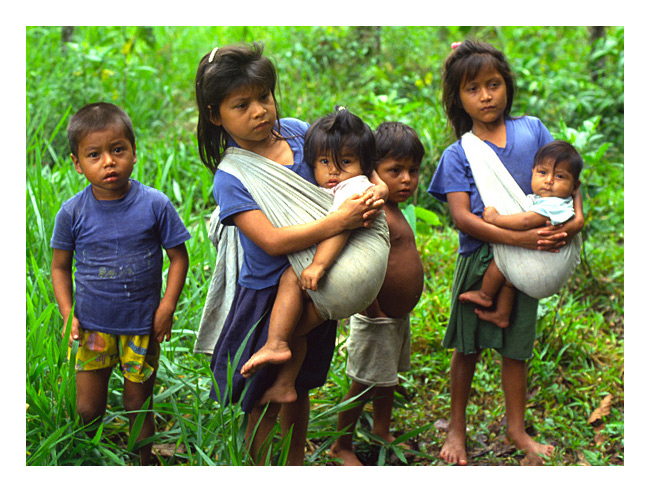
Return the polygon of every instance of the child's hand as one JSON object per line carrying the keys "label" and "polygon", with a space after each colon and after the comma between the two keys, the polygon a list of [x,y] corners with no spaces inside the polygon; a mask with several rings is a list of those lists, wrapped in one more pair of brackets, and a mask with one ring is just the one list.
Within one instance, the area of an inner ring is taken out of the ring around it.
{"label": "child's hand", "polygon": [[[372,227],[374,221],[382,209],[385,203],[383,195],[387,196],[388,187],[382,182],[383,187],[379,184],[368,189],[361,197],[365,204],[371,208],[363,215],[364,222],[363,223],[363,227],[367,228]],[[383,193],[382,189],[386,189],[386,193]]]}
{"label": "child's hand", "polygon": [[169,341],[171,338],[171,329],[173,321],[174,310],[167,307],[162,303],[161,303],[156,311],[154,315],[153,327],[152,334],[160,344],[164,340]]}
{"label": "child's hand", "polygon": [[81,336],[80,337],[81,328],[78,320],[72,313],[64,319],[64,321],[62,333],[62,337],[66,336],[65,335],[69,317],[72,316],[69,338],[69,346],[71,346],[75,340],[80,340]]}
{"label": "child's hand", "polygon": [[581,193],[580,190],[581,183],[579,180],[572,193],[572,197],[575,199],[576,196]]}
{"label": "child's hand", "polygon": [[[362,195],[360,194],[356,194],[350,197],[343,202],[335,213],[340,213],[344,220],[344,229],[349,230],[364,227],[366,222],[370,220],[374,220],[374,216],[370,219],[365,216],[368,214],[373,214],[373,209],[372,204],[374,200],[372,192],[367,192]],[[366,203],[370,201],[370,204]],[[374,213],[376,216],[376,210]]]}
{"label": "child's hand", "polygon": [[484,208],[483,215],[483,219],[485,222],[494,224],[495,220],[496,221],[500,214],[498,212],[495,207],[489,206]]}
{"label": "child's hand", "polygon": [[301,288],[316,291],[317,289],[318,281],[322,278],[325,272],[325,269],[317,265],[312,264],[302,270],[301,277]]}
{"label": "child's hand", "polygon": [[372,191],[375,198],[375,200],[381,200],[385,201],[388,197],[389,191],[388,187],[385,182],[379,180],[379,183],[375,184],[373,187],[369,188],[369,191]]}

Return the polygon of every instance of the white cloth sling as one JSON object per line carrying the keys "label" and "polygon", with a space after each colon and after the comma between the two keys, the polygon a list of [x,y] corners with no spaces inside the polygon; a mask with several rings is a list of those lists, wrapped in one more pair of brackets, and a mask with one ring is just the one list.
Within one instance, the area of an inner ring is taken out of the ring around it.
{"label": "white cloth sling", "polygon": [[[496,265],[505,277],[519,290],[534,298],[540,299],[552,295],[557,292],[573,273],[580,261],[581,238],[578,233],[569,244],[561,248],[558,253],[534,250],[502,244],[492,244]],[[531,206],[531,200],[524,193],[493,150],[470,131],[462,136],[461,144],[469,162],[475,182],[485,206],[494,206],[500,214],[510,214],[523,212]]]}
{"label": "white cloth sling", "polygon": [[[373,228],[360,228],[353,230],[344,248],[319,283],[317,291],[307,291],[319,312],[328,319],[342,319],[364,310],[374,301],[384,280],[390,247],[388,227],[383,213],[375,219]],[[303,224],[326,216],[334,199],[331,195],[280,164],[243,149],[230,147],[226,152],[218,168],[234,176],[242,182],[262,211],[275,227]],[[223,279],[215,279],[215,276],[224,276],[224,265],[234,265],[233,251],[240,253],[241,249],[235,228],[227,225],[224,229],[234,231],[234,235],[225,233],[217,238],[217,264],[210,284],[195,348],[195,352],[211,353],[229,310],[234,286]],[[291,265],[298,276],[313,261],[316,245],[307,249],[287,255]],[[220,230],[212,222],[219,222],[216,210],[211,219],[211,230]]]}

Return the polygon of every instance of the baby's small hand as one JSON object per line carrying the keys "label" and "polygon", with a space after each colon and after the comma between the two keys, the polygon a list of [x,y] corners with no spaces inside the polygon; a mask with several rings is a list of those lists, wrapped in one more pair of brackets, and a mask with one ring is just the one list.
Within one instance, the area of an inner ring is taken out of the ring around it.
{"label": "baby's small hand", "polygon": [[323,268],[312,264],[302,270],[301,277],[301,287],[304,289],[316,291],[317,290],[318,282],[321,279],[325,272]]}
{"label": "baby's small hand", "polygon": [[579,181],[578,183],[575,187],[572,193],[572,197],[575,198],[580,192],[580,187],[581,183]]}
{"label": "baby's small hand", "polygon": [[496,209],[495,207],[489,206],[484,208],[483,216],[483,220],[486,222],[491,223],[500,215]]}

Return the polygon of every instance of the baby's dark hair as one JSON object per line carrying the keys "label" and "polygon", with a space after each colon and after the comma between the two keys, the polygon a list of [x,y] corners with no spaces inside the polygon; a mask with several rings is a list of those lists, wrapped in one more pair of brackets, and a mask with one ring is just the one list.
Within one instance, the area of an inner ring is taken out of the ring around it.
{"label": "baby's dark hair", "polygon": [[425,152],[423,146],[414,129],[407,125],[400,122],[384,122],[379,125],[374,133],[376,145],[376,155],[375,166],[387,158],[391,158],[401,161],[411,161],[413,164],[420,165]]}
{"label": "baby's dark hair", "polygon": [[458,138],[472,129],[472,119],[464,109],[460,97],[460,91],[463,83],[476,77],[480,70],[486,67],[493,67],[500,73],[506,83],[507,101],[503,116],[509,116],[512,105],[515,89],[515,83],[514,76],[503,53],[489,44],[471,40],[467,40],[459,44],[445,60],[443,76],[443,106]]}
{"label": "baby's dark hair", "polygon": [[[234,90],[248,87],[270,92],[275,100],[277,76],[273,63],[263,55],[263,46],[257,42],[250,45],[229,45],[214,50],[202,57],[198,67],[195,82],[196,98],[198,109],[197,137],[201,161],[211,172],[215,172],[226,148],[228,147],[228,134],[222,126],[217,126],[211,121],[213,117],[218,116],[221,104]],[[276,101],[276,112],[279,121],[279,115]]]}
{"label": "baby's dark hair", "polygon": [[83,107],[74,114],[70,120],[67,129],[67,134],[71,153],[78,157],[78,146],[82,138],[90,133],[104,130],[109,127],[113,126],[120,127],[135,150],[135,136],[132,123],[126,112],[114,104],[102,102],[98,102],[89,104]]}
{"label": "baby's dark hair", "polygon": [[308,130],[305,136],[304,149],[305,160],[312,168],[319,156],[331,153],[337,168],[341,169],[339,159],[344,151],[351,152],[358,156],[363,174],[370,177],[374,169],[375,157],[375,139],[369,126],[358,117],[343,107],[337,105],[333,112],[317,120]]}
{"label": "baby's dark hair", "polygon": [[568,142],[561,140],[556,140],[541,147],[536,153],[534,159],[533,168],[539,165],[545,160],[549,159],[553,161],[555,166],[561,162],[566,162],[575,181],[579,181],[580,176],[583,166],[583,160],[575,148]]}

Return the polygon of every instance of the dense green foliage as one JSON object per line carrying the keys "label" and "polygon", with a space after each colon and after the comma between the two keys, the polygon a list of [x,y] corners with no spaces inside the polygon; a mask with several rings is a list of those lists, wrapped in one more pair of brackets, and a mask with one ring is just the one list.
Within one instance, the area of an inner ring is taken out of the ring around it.
{"label": "dense green foliage", "polygon": [[[192,265],[177,313],[172,341],[164,346],[155,399],[160,464],[245,464],[239,409],[220,407],[209,399],[210,375],[207,358],[191,353],[216,252],[207,238],[206,221],[212,211],[211,176],[198,157],[194,133],[196,122],[193,83],[197,63],[213,46],[242,41],[261,41],[279,69],[281,114],[311,121],[331,110],[334,104],[344,104],[374,127],[385,120],[401,120],[417,129],[427,151],[415,204],[405,212],[414,220],[426,274],[425,291],[414,314],[412,369],[403,379],[394,425],[419,452],[404,455],[396,446],[382,446],[366,428],[372,413],[364,413],[357,437],[362,458],[372,464],[389,463],[391,449],[400,463],[436,464],[449,404],[448,373],[450,353],[440,347],[446,321],[457,240],[446,208],[425,193],[442,150],[454,140],[440,104],[440,71],[451,42],[471,37],[490,42],[505,52],[515,72],[518,89],[512,113],[538,115],[556,137],[571,140],[582,153],[586,164],[582,177],[586,219],[583,263],[563,291],[541,303],[535,357],[530,363],[528,425],[559,450],[549,464],[623,464],[623,28],[607,27],[604,37],[593,40],[587,27],[479,27],[383,27],[379,29],[344,27],[191,27],[76,27],[70,40],[63,44],[61,27],[27,28],[26,314],[27,464],[125,464],[133,461],[117,374],[112,380],[108,413],[94,438],[88,436],[76,423],[74,375],[61,340],[61,320],[50,285],[50,238],[56,213],[62,202],[87,185],[70,164],[65,128],[70,114],[86,103],[104,99],[122,106],[135,122],[138,160],[133,177],[168,194],[194,237],[187,243]],[[477,463],[516,464],[522,456],[501,443],[504,407],[499,379],[498,358],[486,353],[480,363],[468,412],[469,451]],[[347,386],[343,348],[334,356],[328,384],[314,394],[308,444],[308,463],[325,464],[329,445],[336,436],[336,413]],[[598,429],[587,420],[608,394],[613,403]],[[277,447],[281,463],[283,443],[278,439]],[[343,322],[339,339],[345,340],[346,328]]]}

